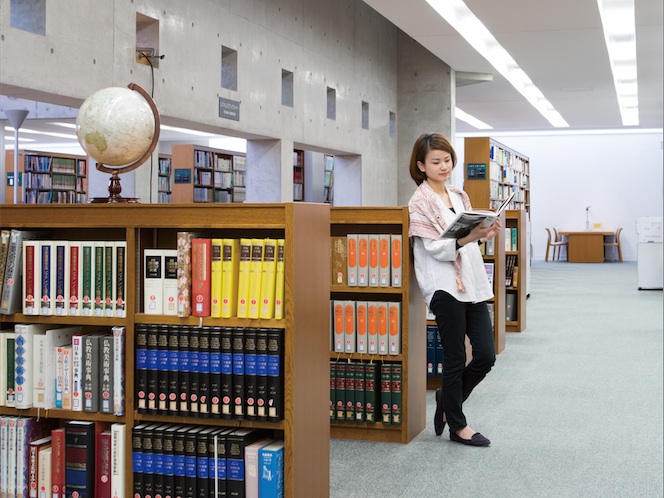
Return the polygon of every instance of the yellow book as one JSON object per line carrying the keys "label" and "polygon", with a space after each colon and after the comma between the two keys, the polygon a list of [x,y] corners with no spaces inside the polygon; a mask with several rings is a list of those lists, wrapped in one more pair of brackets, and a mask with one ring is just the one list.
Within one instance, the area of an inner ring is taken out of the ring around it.
{"label": "yellow book", "polygon": [[274,303],[276,279],[276,263],[277,243],[276,239],[272,239],[266,238],[264,244],[262,274],[260,297],[260,308],[259,317],[262,319],[271,319],[274,315]]}
{"label": "yellow book", "polygon": [[240,241],[239,272],[237,302],[237,318],[248,318],[248,313],[249,288],[250,278],[251,252],[251,239],[245,238],[241,238]]}
{"label": "yellow book", "polygon": [[237,239],[223,238],[222,257],[222,291],[221,314],[221,318],[229,318],[234,317],[237,309],[238,283],[240,256],[240,240]]}
{"label": "yellow book", "polygon": [[262,281],[264,241],[263,239],[251,239],[251,255],[250,272],[249,295],[248,318],[254,319],[258,319],[260,314],[261,282]]}
{"label": "yellow book", "polygon": [[211,255],[211,317],[221,318],[222,289],[222,248],[223,240],[218,238],[213,238],[211,241],[212,254]]}
{"label": "yellow book", "polygon": [[284,302],[285,280],[285,239],[277,239],[277,246],[276,269],[275,296],[275,300],[274,319],[284,319]]}

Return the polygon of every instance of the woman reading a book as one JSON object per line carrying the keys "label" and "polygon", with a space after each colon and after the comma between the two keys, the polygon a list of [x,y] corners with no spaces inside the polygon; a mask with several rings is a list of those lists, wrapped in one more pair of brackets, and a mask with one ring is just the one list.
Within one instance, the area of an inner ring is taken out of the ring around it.
{"label": "woman reading a book", "polygon": [[[439,133],[428,133],[420,136],[415,142],[410,161],[410,174],[418,187],[408,203],[410,216],[409,233],[413,249],[416,278],[430,311],[435,315],[443,351],[443,388],[436,391],[436,408],[434,423],[436,435],[442,435],[445,424],[450,424],[450,440],[472,446],[488,446],[491,442],[468,425],[462,409],[463,403],[491,369],[495,361],[493,331],[486,301],[494,296],[487,276],[478,243],[495,236],[503,228],[500,219],[487,228],[480,223],[462,238],[440,238],[441,234],[458,213],[472,209],[468,195],[463,190],[447,183],[456,164],[456,153],[447,139]],[[466,366],[465,338],[467,334],[472,346],[472,360]]]}

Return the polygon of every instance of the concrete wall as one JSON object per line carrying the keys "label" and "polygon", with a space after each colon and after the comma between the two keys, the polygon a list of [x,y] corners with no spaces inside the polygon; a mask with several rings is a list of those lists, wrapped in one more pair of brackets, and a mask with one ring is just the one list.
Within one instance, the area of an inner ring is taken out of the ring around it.
{"label": "concrete wall", "polygon": [[[0,0],[0,93],[76,107],[91,93],[107,86],[125,86],[132,81],[151,91],[151,68],[134,60],[137,43],[137,13],[159,21],[158,49],[165,57],[154,71],[154,97],[165,124],[192,126],[207,131],[259,140],[279,140],[354,158],[351,162],[361,168],[361,203],[365,205],[394,205],[397,201],[397,140],[389,135],[389,112],[397,113],[397,28],[360,0],[325,1],[321,0],[224,0],[220,1],[76,0],[65,2],[46,2],[45,36],[10,27],[9,0]],[[221,88],[221,46],[237,50],[237,92]],[[293,72],[294,107],[281,106],[281,69]],[[218,97],[241,102],[239,122],[218,117]],[[336,89],[336,121],[326,118],[327,87]],[[361,128],[362,102],[369,103],[369,130]],[[287,184],[278,186],[279,200],[286,201],[292,190]],[[290,168],[291,156],[285,152],[272,157],[282,157],[282,168]],[[247,149],[249,170],[251,151],[262,150],[261,146]],[[335,181],[337,196],[344,186]],[[264,192],[263,186],[256,185],[256,192]],[[258,183],[262,176],[252,175]]]}

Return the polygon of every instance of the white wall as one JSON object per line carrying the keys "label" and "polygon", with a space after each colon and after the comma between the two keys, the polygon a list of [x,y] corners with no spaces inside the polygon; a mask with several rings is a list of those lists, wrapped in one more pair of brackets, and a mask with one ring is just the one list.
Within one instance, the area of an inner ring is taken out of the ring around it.
{"label": "white wall", "polygon": [[[663,178],[662,129],[653,132],[579,135],[561,134],[543,136],[503,135],[494,137],[497,141],[529,157],[531,168],[531,213],[533,260],[544,260],[547,240],[545,228],[554,226],[560,229],[585,230],[586,206],[590,205],[590,223],[602,223],[602,230],[611,231],[623,226],[621,241],[624,260],[636,260],[637,252],[635,219],[642,216],[662,216],[664,191]],[[459,185],[463,178],[463,137],[458,136],[455,145],[459,158],[458,167],[454,177],[455,183]]]}

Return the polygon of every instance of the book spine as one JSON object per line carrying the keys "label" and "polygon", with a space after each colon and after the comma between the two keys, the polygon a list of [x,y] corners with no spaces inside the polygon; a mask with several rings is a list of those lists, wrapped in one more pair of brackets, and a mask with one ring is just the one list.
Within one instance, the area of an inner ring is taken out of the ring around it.
{"label": "book spine", "polygon": [[249,293],[248,318],[255,319],[259,318],[260,314],[260,308],[261,288],[263,268],[264,239],[252,239],[251,244],[251,257],[250,270]]}
{"label": "book spine", "polygon": [[249,289],[250,281],[251,259],[251,239],[241,238],[240,240],[239,255],[238,278],[237,309],[236,316],[239,318],[248,318],[249,304]]}
{"label": "book spine", "polygon": [[358,271],[358,238],[357,234],[348,234],[346,243],[347,255],[347,277],[348,279],[347,286],[358,286],[358,279],[357,275]]}
{"label": "book spine", "polygon": [[211,239],[207,238],[197,238],[192,240],[191,256],[192,266],[191,276],[192,294],[192,316],[207,317],[211,315],[211,278],[212,246]]}
{"label": "book spine", "polygon": [[377,405],[378,375],[378,363],[364,363],[365,377],[365,419],[368,424],[372,424],[376,422],[378,413],[376,410]]}
{"label": "book spine", "polygon": [[199,410],[200,416],[206,418],[210,416],[211,405],[210,394],[210,327],[201,327],[198,331],[198,369],[199,381],[198,385],[199,397]]}
{"label": "book spine", "polygon": [[120,318],[126,317],[126,262],[127,258],[126,245],[126,241],[114,241],[114,271],[113,273],[115,278],[113,287],[114,309],[114,313],[115,317]]}
{"label": "book spine", "polygon": [[213,238],[211,241],[211,273],[210,277],[211,297],[211,306],[210,317],[221,318],[222,294],[222,265],[223,239],[217,238]]}
{"label": "book spine", "polygon": [[368,279],[369,265],[368,261],[369,255],[369,238],[368,234],[357,234],[357,287],[364,287],[368,286]]}
{"label": "book spine", "polygon": [[283,330],[279,329],[268,329],[267,354],[267,394],[268,420],[273,421],[278,421],[283,419],[283,360],[283,352],[284,348],[283,339]]}
{"label": "book spine", "polygon": [[383,425],[391,425],[392,421],[392,416],[391,407],[392,403],[391,396],[391,366],[387,363],[383,363],[380,367],[380,385],[381,405],[380,403],[381,411],[381,418]]}
{"label": "book spine", "polygon": [[348,422],[353,422],[355,418],[354,408],[355,408],[355,363],[347,363],[345,371],[345,403],[343,419]]}
{"label": "book spine", "polygon": [[146,392],[147,406],[148,413],[156,414],[157,410],[158,390],[157,392],[158,380],[158,326],[154,324],[149,324],[147,330],[147,388]]}
{"label": "book spine", "polygon": [[113,398],[114,400],[113,390],[114,380],[113,375],[114,371],[113,360],[113,337],[110,335],[103,335],[100,340],[99,376],[100,380],[100,389],[99,393],[100,405],[100,413],[113,413]]}
{"label": "book spine", "polygon": [[125,498],[126,466],[125,462],[126,458],[126,428],[125,424],[117,423],[111,424],[111,482],[111,498]]}
{"label": "book spine", "polygon": [[39,472],[37,486],[37,496],[40,498],[52,498],[53,494],[52,489],[52,447],[46,447],[39,452],[39,461],[38,466]]}
{"label": "book spine", "polygon": [[94,306],[94,285],[95,279],[94,275],[95,265],[95,257],[94,242],[88,241],[81,243],[81,291],[82,297],[80,305],[80,314],[83,316],[93,316]]}
{"label": "book spine", "polygon": [[399,425],[402,423],[402,363],[393,363],[391,366],[391,410],[392,424]]}
{"label": "book spine", "polygon": [[193,234],[189,232],[177,232],[177,248],[178,268],[177,272],[178,290],[178,298],[177,315],[183,317],[191,315],[191,242]]}
{"label": "book spine", "polygon": [[257,362],[256,345],[257,331],[253,328],[246,328],[244,331],[244,357],[245,397],[245,415],[248,420],[257,420],[256,406],[257,384]]}
{"label": "book spine", "polygon": [[163,261],[163,252],[159,249],[144,249],[144,276],[143,280],[144,314],[163,314],[163,285],[164,277],[163,270],[164,266]]}
{"label": "book spine", "polygon": [[46,335],[38,335],[34,337],[33,352],[33,364],[34,368],[33,373],[33,406],[39,408],[46,408],[46,393],[45,391],[47,379],[46,366],[46,357],[47,353],[46,348]]}
{"label": "book spine", "polygon": [[52,485],[52,492],[53,498],[64,498],[65,492],[65,460],[66,456],[65,451],[65,429],[62,428],[52,430],[52,471],[51,475]]}
{"label": "book spine", "polygon": [[349,353],[354,353],[356,350],[356,331],[355,327],[356,323],[356,309],[355,302],[351,300],[344,301],[344,352]]}
{"label": "book spine", "polygon": [[391,287],[402,287],[402,234],[391,234],[390,238],[391,240],[391,250],[390,254],[391,270]]}
{"label": "book spine", "polygon": [[233,418],[238,419],[245,419],[245,414],[245,359],[244,343],[245,343],[244,329],[240,328],[234,328],[232,337],[233,373]]}
{"label": "book spine", "polygon": [[0,300],[0,313],[5,314],[13,314],[22,309],[21,302],[21,291],[20,286],[22,270],[22,247],[23,231],[12,229],[11,231],[1,295]]}
{"label": "book spine", "polygon": [[274,239],[265,239],[264,243],[263,260],[263,271],[261,279],[260,304],[260,310],[259,317],[263,319],[269,319],[274,317],[274,302],[276,287],[276,265],[277,241]]}
{"label": "book spine", "polygon": [[62,408],[66,410],[71,410],[72,406],[72,381],[71,383],[72,375],[72,345],[62,347],[63,358],[62,365]]}
{"label": "book spine", "polygon": [[277,247],[275,285],[275,295],[274,318],[277,319],[284,319],[285,283],[285,239],[277,239]]}
{"label": "book spine", "polygon": [[16,324],[14,329],[15,335],[14,364],[16,365],[14,377],[14,383],[16,394],[15,407],[20,409],[32,407],[33,381],[33,359],[34,355],[33,348],[34,341],[35,325]]}
{"label": "book spine", "polygon": [[70,316],[77,316],[81,314],[82,293],[82,273],[81,242],[70,241],[68,248],[69,257],[68,255],[69,273],[67,274],[68,282],[69,297],[66,304],[67,308],[67,314]]}
{"label": "book spine", "polygon": [[41,287],[39,283],[41,275],[39,268],[39,263],[41,259],[40,250],[40,241],[24,241],[22,248],[22,274],[23,296],[23,303],[22,310],[24,315],[38,315],[40,308],[40,297]]}
{"label": "book spine", "polygon": [[136,498],[140,498],[144,497],[143,482],[142,433],[145,426],[143,425],[132,427],[132,467],[133,473],[131,474],[133,479],[132,484],[133,496]]}
{"label": "book spine", "polygon": [[93,315],[96,317],[104,317],[105,297],[105,288],[104,284],[105,270],[105,262],[104,258],[105,254],[105,242],[101,241],[96,241],[94,244],[94,256],[93,279]]}
{"label": "book spine", "polygon": [[259,483],[260,496],[267,498],[277,498],[283,496],[284,490],[284,444],[282,440],[259,450],[259,465],[262,470]]}
{"label": "book spine", "polygon": [[233,329],[226,327],[221,329],[221,342],[220,346],[221,352],[221,418],[226,419],[231,419],[233,415]]}
{"label": "book spine", "polygon": [[237,309],[238,282],[239,274],[239,266],[240,258],[239,253],[240,241],[237,239],[228,239],[224,238],[222,248],[222,291],[221,318],[230,318],[236,315]]}
{"label": "book spine", "polygon": [[389,322],[389,349],[388,351],[389,355],[400,355],[402,350],[401,345],[401,302],[391,302],[388,304]]}
{"label": "book spine", "polygon": [[368,345],[367,341],[368,333],[368,301],[356,301],[356,349],[358,353],[364,354],[368,352]]}
{"label": "book spine", "polygon": [[148,426],[142,430],[141,444],[142,466],[142,478],[143,498],[154,497],[154,484],[153,437],[154,426]]}
{"label": "book spine", "polygon": [[221,327],[212,327],[210,331],[209,348],[209,372],[210,378],[209,383],[210,415],[213,418],[220,418],[221,414],[221,337]]}
{"label": "book spine", "polygon": [[179,340],[179,356],[178,379],[179,388],[178,388],[179,410],[178,408],[179,414],[185,416],[189,414],[189,373],[190,368],[189,363],[189,341],[190,335],[187,326],[180,329],[178,338]]}
{"label": "book spine", "polygon": [[68,315],[68,311],[70,296],[69,286],[70,282],[70,278],[69,243],[68,241],[54,241],[54,277],[55,281],[54,288],[54,314],[57,316],[64,316]]}
{"label": "book spine", "polygon": [[354,364],[355,374],[354,382],[355,386],[354,396],[355,406],[354,413],[356,422],[365,422],[365,416],[365,368],[363,363],[358,363]]}
{"label": "book spine", "polygon": [[174,474],[174,489],[173,496],[177,498],[184,498],[185,494],[186,482],[185,446],[185,435],[182,428],[175,431],[173,438],[173,450],[174,456],[173,460]]}
{"label": "book spine", "polygon": [[206,432],[199,432],[196,437],[196,458],[197,464],[196,468],[197,482],[197,487],[196,494],[197,498],[209,498],[210,487],[209,486],[209,470],[208,447],[208,436]]}
{"label": "book spine", "polygon": [[91,334],[83,337],[83,367],[82,372],[83,412],[99,412],[99,346],[100,336]]}
{"label": "book spine", "polygon": [[116,326],[112,328],[113,344],[113,413],[117,416],[122,416],[125,412],[125,367],[126,363],[125,356],[125,334],[126,330],[124,326]]}
{"label": "book spine", "polygon": [[185,477],[185,481],[184,498],[197,498],[197,472],[196,433],[193,429],[184,434]]}
{"label": "book spine", "polygon": [[378,303],[374,301],[369,301],[367,305],[367,334],[368,354],[378,354]]}
{"label": "book spine", "polygon": [[163,498],[175,498],[175,481],[174,458],[174,427],[166,427],[163,432],[162,438],[163,466],[163,473],[162,477],[163,483]]}
{"label": "book spine", "polygon": [[167,325],[161,325],[157,327],[157,360],[156,364],[157,376],[156,395],[157,409],[157,413],[161,415],[168,415],[168,388],[169,358],[168,354],[169,334],[169,329]]}
{"label": "book spine", "polygon": [[40,298],[41,303],[39,315],[53,315],[55,302],[55,254],[53,241],[43,241],[40,245],[40,266],[41,276],[40,283],[41,287]]}
{"label": "book spine", "polygon": [[111,489],[111,451],[112,439],[110,431],[104,431],[96,435],[95,482],[95,498],[112,498]]}
{"label": "book spine", "polygon": [[331,243],[331,272],[332,270],[331,281],[331,285],[347,285],[347,274],[348,270],[347,255],[347,236],[333,236],[330,241]]}
{"label": "book spine", "polygon": [[114,260],[115,258],[114,241],[105,241],[104,244],[104,316],[108,318],[114,317],[115,313],[115,295],[116,287],[115,264]]}
{"label": "book spine", "polygon": [[95,489],[94,471],[95,453],[95,439],[94,422],[80,422],[70,421],[65,424],[65,490],[67,498],[93,498]]}
{"label": "book spine", "polygon": [[163,430],[162,426],[153,428],[152,432],[152,477],[153,495],[154,497],[163,496],[163,489],[164,485],[163,474]]}
{"label": "book spine", "polygon": [[170,326],[168,329],[168,403],[168,412],[172,415],[176,415],[178,411],[179,367],[179,328],[176,326]]}
{"label": "book spine", "polygon": [[377,307],[378,352],[379,355],[388,355],[388,329],[389,325],[388,306],[388,302],[378,302]]}
{"label": "book spine", "polygon": [[177,274],[178,270],[178,263],[177,250],[165,249],[163,250],[164,260],[164,272],[163,295],[163,314],[173,316],[177,315],[178,291],[178,278]]}
{"label": "book spine", "polygon": [[381,234],[379,237],[379,280],[378,285],[381,287],[389,287],[391,283],[391,277],[390,238],[389,234]]}
{"label": "book spine", "polygon": [[344,351],[345,331],[345,312],[344,301],[340,300],[333,300],[332,303],[333,310],[332,331],[334,351],[340,353]]}
{"label": "book spine", "polygon": [[6,358],[4,359],[6,362],[6,401],[5,403],[7,407],[15,407],[16,403],[15,392],[15,332],[8,332],[6,336]]}
{"label": "book spine", "polygon": [[190,416],[199,416],[200,412],[199,387],[200,383],[199,362],[199,338],[198,329],[190,329],[189,340],[189,412]]}
{"label": "book spine", "polygon": [[369,255],[368,259],[369,267],[368,276],[369,274],[368,283],[370,287],[379,287],[379,234],[369,234]]}
{"label": "book spine", "polygon": [[147,345],[147,325],[143,324],[137,324],[135,331],[135,391],[135,400],[137,411],[142,414],[147,413],[147,387],[148,381],[147,358],[148,354]]}

